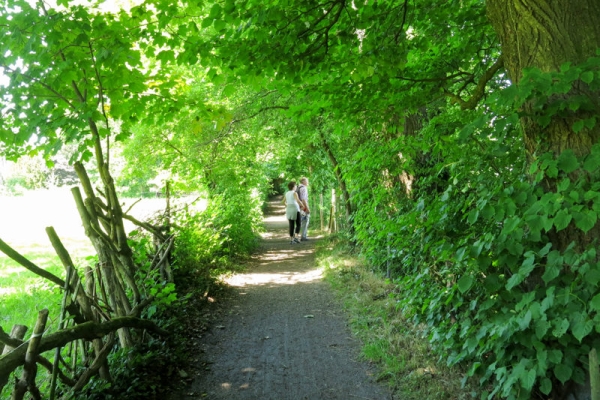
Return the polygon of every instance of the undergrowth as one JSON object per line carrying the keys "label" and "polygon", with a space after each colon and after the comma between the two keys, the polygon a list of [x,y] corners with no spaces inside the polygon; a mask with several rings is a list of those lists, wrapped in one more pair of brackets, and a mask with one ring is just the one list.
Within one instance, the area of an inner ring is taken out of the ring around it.
{"label": "undergrowth", "polygon": [[395,298],[402,295],[400,287],[374,272],[362,258],[354,254],[349,246],[342,239],[332,237],[327,244],[318,250],[318,263],[325,271],[325,276],[343,302],[344,307],[349,314],[350,326],[353,332],[363,343],[362,357],[378,366],[377,381],[387,383],[400,398],[407,400],[467,399],[479,398],[479,387],[467,382],[464,386],[462,381],[467,371],[460,366],[448,367],[440,362],[440,355],[433,351],[419,326],[416,326],[398,310]]}

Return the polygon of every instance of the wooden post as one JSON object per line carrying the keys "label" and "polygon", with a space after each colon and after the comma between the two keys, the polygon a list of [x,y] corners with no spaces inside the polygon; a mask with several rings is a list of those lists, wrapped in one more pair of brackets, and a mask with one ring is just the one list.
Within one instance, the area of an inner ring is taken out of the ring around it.
{"label": "wooden post", "polygon": [[[74,266],[67,266],[66,276],[64,290],[59,319],[58,330],[62,330],[64,326],[64,321],[66,312],[67,302],[71,294],[70,289],[71,276],[74,271]],[[57,347],[55,350],[55,355],[53,365],[50,387],[49,399],[54,400],[55,397],[56,385],[59,369],[59,363],[61,348]]]}
{"label": "wooden post", "polygon": [[322,232],[324,229],[324,223],[323,216],[324,218],[323,211],[323,193],[321,193],[320,196],[320,205],[319,209],[320,215],[320,228]]}
{"label": "wooden post", "polygon": [[391,274],[391,268],[390,264],[391,249],[390,242],[392,235],[392,233],[388,233],[387,238],[387,251],[386,270],[386,278],[390,280]]}
{"label": "wooden post", "polygon": [[332,233],[337,231],[336,216],[336,202],[335,189],[332,189],[331,202],[330,214],[329,223],[329,231]]}
{"label": "wooden post", "polygon": [[[14,325],[11,330],[10,337],[16,339],[23,339],[28,328],[23,325]],[[9,373],[4,376],[0,376],[0,393],[4,387],[8,383],[9,377]],[[6,346],[2,345],[3,349],[0,354],[4,355],[9,353],[15,348],[7,344]],[[4,331],[1,332],[4,333]]]}
{"label": "wooden post", "polygon": [[589,354],[589,366],[591,385],[591,400],[600,400],[600,365],[597,352],[593,347]]}
{"label": "wooden post", "polygon": [[[26,326],[22,325],[14,325],[12,328],[9,336],[12,338],[18,339],[22,340],[23,339],[28,328]],[[6,345],[2,351],[1,350],[0,355],[3,355],[9,353],[12,349],[13,351],[13,347]]]}
{"label": "wooden post", "polygon": [[332,222],[333,232],[337,232],[337,200],[336,193],[335,189],[332,189]]}
{"label": "wooden post", "polygon": [[30,339],[27,351],[25,356],[25,360],[23,372],[21,379],[16,384],[15,390],[12,395],[12,400],[22,400],[26,392],[29,391],[34,399],[41,399],[41,394],[35,384],[35,379],[37,371],[37,367],[36,360],[38,356],[38,347],[45,329],[49,311],[45,309],[38,312],[38,317],[34,331]]}

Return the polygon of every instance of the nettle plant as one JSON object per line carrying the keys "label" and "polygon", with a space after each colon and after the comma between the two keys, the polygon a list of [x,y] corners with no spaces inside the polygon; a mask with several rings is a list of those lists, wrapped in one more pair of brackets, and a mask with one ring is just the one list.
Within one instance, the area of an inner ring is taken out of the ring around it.
{"label": "nettle plant", "polygon": [[514,141],[524,114],[542,128],[552,123],[554,117],[585,109],[586,118],[573,119],[573,130],[593,129],[600,111],[592,96],[567,96],[575,83],[587,85],[591,94],[600,87],[600,58],[596,57],[579,66],[564,65],[560,72],[543,73],[538,70],[527,71],[521,85],[509,87],[488,103],[486,113],[464,128],[456,137],[457,143],[472,141],[485,142],[487,154],[495,154],[492,168],[474,169],[472,163],[454,168],[448,187],[442,195],[418,199],[413,209],[397,222],[410,227],[399,240],[405,255],[403,269],[410,273],[397,281],[404,290],[398,304],[426,329],[432,344],[449,364],[467,363],[470,367],[467,376],[493,388],[482,396],[489,398],[529,399],[533,393],[548,395],[560,392],[568,382],[584,383],[588,372],[588,355],[592,347],[600,350],[600,264],[596,241],[600,208],[600,145],[594,144],[587,155],[578,156],[571,150],[536,155],[527,161],[524,156],[514,158],[514,151],[507,141]]}

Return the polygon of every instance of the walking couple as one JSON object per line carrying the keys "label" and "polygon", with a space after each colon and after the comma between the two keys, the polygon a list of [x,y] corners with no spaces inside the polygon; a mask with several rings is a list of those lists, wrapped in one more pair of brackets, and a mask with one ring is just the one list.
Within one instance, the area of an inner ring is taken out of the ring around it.
{"label": "walking couple", "polygon": [[304,177],[300,179],[300,183],[297,187],[295,180],[288,183],[288,191],[285,193],[283,201],[286,206],[286,217],[289,223],[289,228],[290,244],[300,243],[302,241],[307,241],[307,230],[310,217],[310,210],[308,204],[308,179]]}

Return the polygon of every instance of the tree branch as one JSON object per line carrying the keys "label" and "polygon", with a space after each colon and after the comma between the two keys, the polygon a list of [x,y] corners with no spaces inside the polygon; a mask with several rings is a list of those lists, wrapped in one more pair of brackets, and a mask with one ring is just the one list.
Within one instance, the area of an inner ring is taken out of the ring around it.
{"label": "tree branch", "polygon": [[2,240],[0,238],[0,251],[27,269],[36,274],[53,282],[61,287],[64,287],[65,283],[62,279],[55,275],[39,267],[32,262],[27,259],[15,250]]}
{"label": "tree branch", "polygon": [[[40,353],[51,350],[57,347],[62,347],[72,341],[81,339],[90,340],[101,338],[110,333],[122,328],[133,328],[150,330],[164,337],[169,336],[169,332],[157,326],[154,322],[134,317],[121,317],[102,323],[88,322],[43,336],[39,344],[38,351]],[[23,344],[7,354],[0,357],[0,378],[9,374],[24,363],[25,355],[27,351],[28,342],[24,342]]]}
{"label": "tree branch", "polygon": [[462,99],[459,95],[445,91],[446,95],[455,101],[460,105],[462,110],[471,110],[475,108],[480,100],[485,94],[485,88],[487,84],[494,76],[504,65],[504,60],[502,54],[491,67],[481,76],[475,89],[471,97],[466,101]]}

